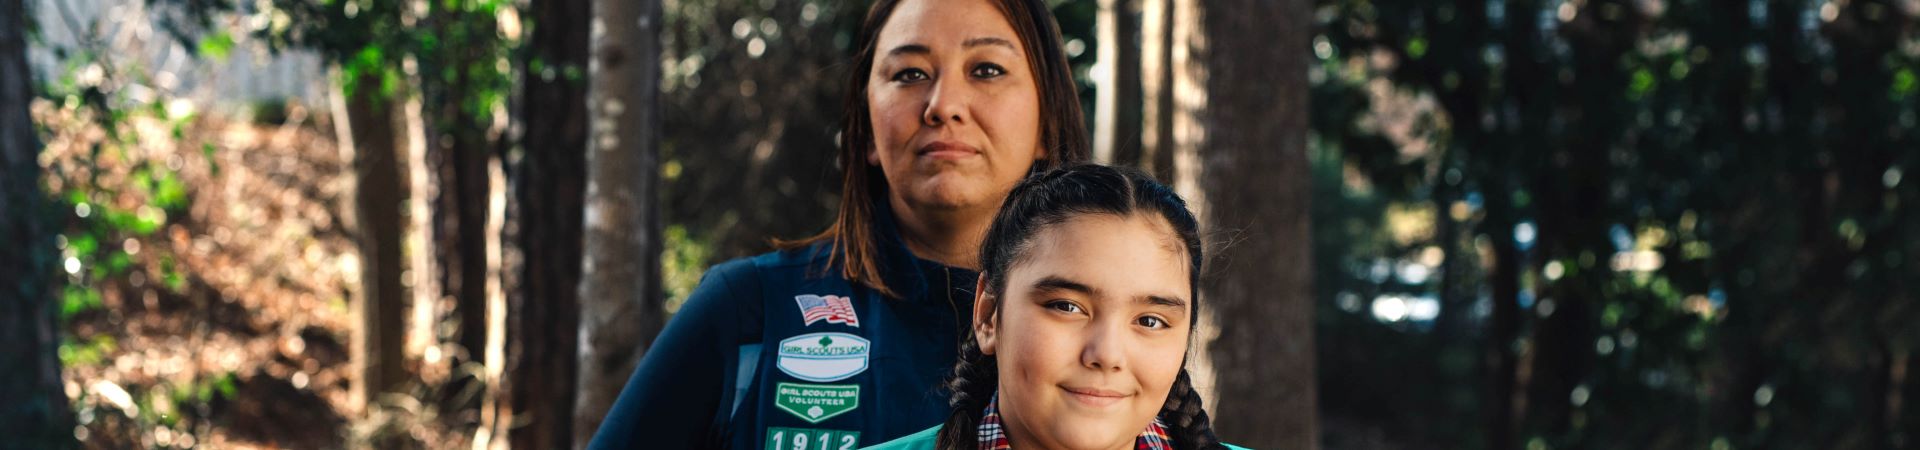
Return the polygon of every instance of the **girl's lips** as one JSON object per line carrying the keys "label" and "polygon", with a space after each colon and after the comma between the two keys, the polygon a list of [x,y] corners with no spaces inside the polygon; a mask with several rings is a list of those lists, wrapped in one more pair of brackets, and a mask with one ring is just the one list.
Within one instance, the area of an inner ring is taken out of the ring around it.
{"label": "girl's lips", "polygon": [[1113,405],[1129,396],[1119,391],[1091,388],[1061,386],[1068,396],[1076,401],[1089,406],[1102,407]]}

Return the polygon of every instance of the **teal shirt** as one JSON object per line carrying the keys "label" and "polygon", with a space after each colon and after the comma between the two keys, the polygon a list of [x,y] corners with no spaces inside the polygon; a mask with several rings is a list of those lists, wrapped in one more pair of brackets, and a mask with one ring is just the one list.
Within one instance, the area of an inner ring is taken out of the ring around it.
{"label": "teal shirt", "polygon": [[[943,425],[937,426],[918,432],[884,443],[875,446],[865,447],[864,450],[929,450],[935,448],[937,437]],[[1248,449],[1230,444],[1224,444],[1227,448],[1235,450],[1248,450]]]}

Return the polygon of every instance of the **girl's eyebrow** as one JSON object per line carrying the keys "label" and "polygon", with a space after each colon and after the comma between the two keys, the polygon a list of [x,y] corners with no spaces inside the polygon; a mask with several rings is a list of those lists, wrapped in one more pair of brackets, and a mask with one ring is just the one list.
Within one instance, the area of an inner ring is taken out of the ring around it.
{"label": "girl's eyebrow", "polygon": [[1155,306],[1176,308],[1182,311],[1186,310],[1187,303],[1183,300],[1177,297],[1173,297],[1153,295],[1137,297],[1137,300]]}
{"label": "girl's eyebrow", "polygon": [[1099,296],[1101,291],[1084,283],[1072,280],[1056,275],[1051,275],[1038,280],[1033,284],[1033,288],[1040,290],[1063,290],[1076,292],[1090,296]]}
{"label": "girl's eyebrow", "polygon": [[[1032,285],[1035,290],[1060,291],[1070,291],[1097,298],[1103,294],[1101,290],[1087,284],[1056,275],[1041,278]],[[1137,302],[1144,303],[1158,307],[1177,308],[1184,311],[1187,305],[1185,300],[1175,296],[1153,295],[1143,295],[1133,298]]]}

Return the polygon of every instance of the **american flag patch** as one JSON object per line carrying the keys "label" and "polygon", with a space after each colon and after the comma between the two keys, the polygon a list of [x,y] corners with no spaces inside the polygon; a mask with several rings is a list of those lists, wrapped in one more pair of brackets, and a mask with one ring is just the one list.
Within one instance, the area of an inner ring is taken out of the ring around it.
{"label": "american flag patch", "polygon": [[805,325],[811,325],[819,321],[824,320],[830,323],[836,323],[859,327],[857,316],[849,300],[845,297],[833,295],[822,296],[812,295],[800,295],[795,297],[804,319]]}

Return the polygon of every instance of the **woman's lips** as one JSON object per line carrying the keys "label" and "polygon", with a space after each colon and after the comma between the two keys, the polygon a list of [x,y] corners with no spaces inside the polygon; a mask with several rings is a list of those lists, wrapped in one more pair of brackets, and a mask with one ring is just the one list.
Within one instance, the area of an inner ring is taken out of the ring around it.
{"label": "woman's lips", "polygon": [[1095,407],[1105,407],[1115,404],[1129,396],[1119,391],[1091,388],[1061,386],[1070,398],[1085,405]]}
{"label": "woman's lips", "polygon": [[937,141],[922,147],[916,152],[916,156],[929,158],[937,160],[955,160],[975,156],[981,154],[978,149],[968,145],[950,141]]}

